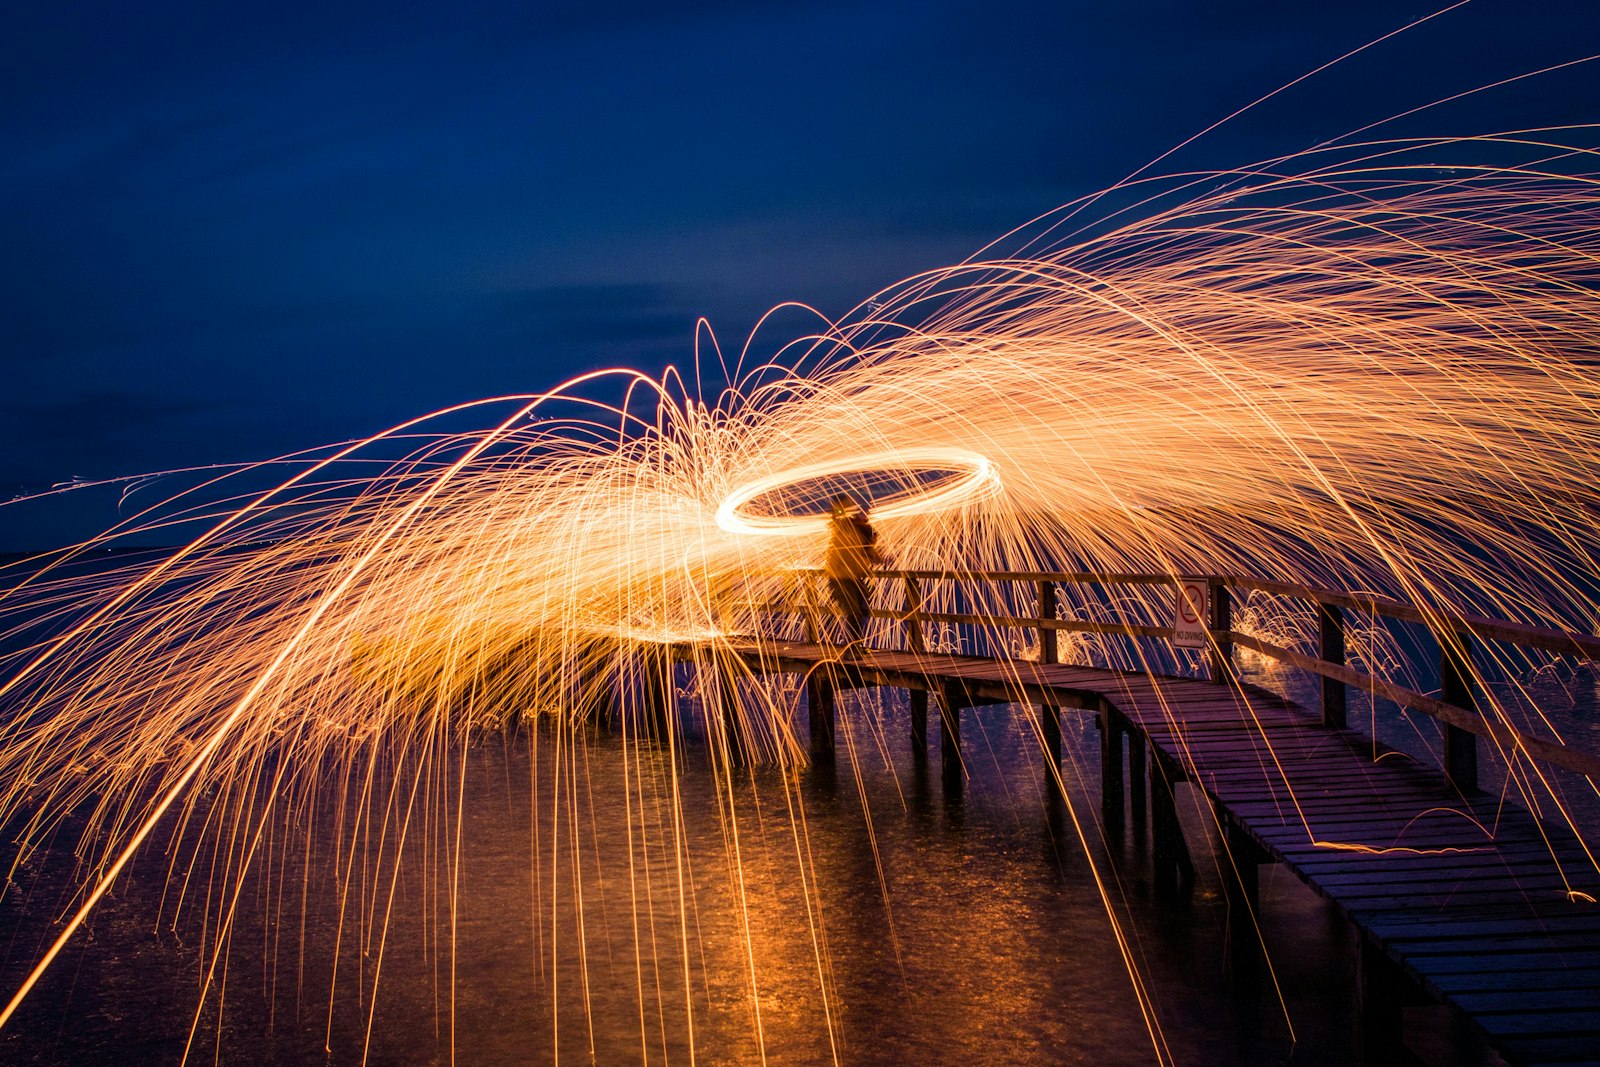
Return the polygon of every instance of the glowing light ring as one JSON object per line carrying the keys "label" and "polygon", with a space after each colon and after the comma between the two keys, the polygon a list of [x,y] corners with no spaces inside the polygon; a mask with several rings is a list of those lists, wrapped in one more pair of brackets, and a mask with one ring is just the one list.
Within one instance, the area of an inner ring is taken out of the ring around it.
{"label": "glowing light ring", "polygon": [[927,488],[919,488],[887,498],[869,510],[871,520],[889,519],[946,508],[998,488],[998,480],[991,462],[980,454],[954,449],[929,448],[888,451],[792,468],[746,484],[729,494],[719,506],[715,519],[722,530],[737,534],[788,534],[819,533],[827,528],[828,515],[751,515],[742,510],[751,500],[789,485],[818,478],[885,470],[896,472],[954,472],[955,476]]}

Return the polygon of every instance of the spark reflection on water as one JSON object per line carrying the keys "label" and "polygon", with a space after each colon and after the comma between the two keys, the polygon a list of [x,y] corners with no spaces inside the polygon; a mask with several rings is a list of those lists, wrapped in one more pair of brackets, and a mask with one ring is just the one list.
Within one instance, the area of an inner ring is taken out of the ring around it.
{"label": "spark reflection on water", "polygon": [[[856,727],[833,775],[801,771],[806,858],[799,861],[781,770],[763,769],[740,776],[720,799],[718,779],[689,766],[677,779],[683,805],[681,888],[660,801],[671,787],[659,750],[640,760],[615,737],[590,733],[575,748],[548,730],[472,748],[462,797],[463,859],[455,929],[455,1063],[1033,1063],[1151,1062],[1150,1040],[1089,870],[1090,860],[1044,792],[1036,740],[1023,708],[990,708],[968,723],[968,762],[973,774],[964,801],[947,801],[907,752],[905,709],[896,701],[843,707],[845,729]],[[1348,1063],[1351,1006],[1346,930],[1288,875],[1263,877],[1269,933],[1297,1044],[1269,984],[1233,977],[1222,929],[1227,916],[1214,871],[1201,855],[1201,883],[1187,902],[1157,898],[1133,848],[1098,847],[1092,861],[1119,858],[1117,908],[1132,936],[1160,1013],[1159,1025],[1176,1063]],[[189,1031],[200,961],[189,947],[194,914],[152,931],[166,861],[152,852],[0,1040],[6,1063],[173,1062]],[[280,852],[266,875],[256,876],[232,944],[230,975],[219,1019],[214,998],[201,1021],[224,1062],[300,1063],[323,1060],[338,899],[323,830],[309,835],[313,853]],[[451,927],[437,865],[411,861],[402,869],[371,1030],[371,1063],[450,1063]],[[337,952],[341,976],[331,1015],[333,1063],[358,1061],[372,1003],[370,914]],[[7,977],[32,956],[60,904],[43,888],[9,899]],[[1067,722],[1074,804],[1088,812],[1096,738],[1087,718]],[[720,812],[731,795],[742,862],[735,872]],[[376,864],[360,862],[354,895],[371,904]],[[627,831],[626,805],[664,834],[651,840]],[[808,897],[825,948],[821,969],[808,931]],[[1198,820],[1188,822],[1192,842],[1205,840]],[[691,740],[684,759],[706,756]]]}

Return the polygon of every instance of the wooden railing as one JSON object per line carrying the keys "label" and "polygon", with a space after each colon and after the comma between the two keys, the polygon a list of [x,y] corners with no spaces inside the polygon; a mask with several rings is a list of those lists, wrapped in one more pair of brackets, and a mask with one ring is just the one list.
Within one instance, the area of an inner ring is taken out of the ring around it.
{"label": "wooden railing", "polygon": [[[1347,725],[1346,685],[1441,722],[1444,735],[1444,771],[1453,784],[1466,792],[1478,788],[1476,737],[1489,738],[1507,754],[1518,753],[1600,780],[1600,757],[1548,739],[1531,736],[1479,712],[1477,694],[1483,675],[1473,666],[1476,642],[1494,641],[1600,664],[1600,637],[1469,615],[1433,613],[1403,602],[1373,595],[1323,590],[1296,584],[1236,576],[1205,577],[1210,591],[1209,658],[1213,679],[1237,684],[1234,647],[1241,647],[1321,677],[1321,721],[1332,728]],[[903,592],[901,609],[872,609],[872,617],[901,623],[908,651],[927,651],[925,624],[973,625],[989,630],[1022,629],[1036,632],[1041,662],[1057,662],[1057,636],[1061,631],[1172,640],[1173,627],[1150,623],[1056,618],[1060,585],[1172,586],[1175,604],[1179,579],[1169,575],[1070,573],[1017,571],[880,570],[873,575],[881,583],[897,583]],[[1433,634],[1440,648],[1440,692],[1435,697],[1356,669],[1346,660],[1345,611],[1423,625]],[[1318,625],[1318,654],[1313,656],[1232,628],[1233,591],[1256,592],[1304,601],[1315,613]],[[1034,584],[1037,612],[1030,615],[925,611],[924,582]],[[810,639],[818,639],[820,616],[833,613],[827,606],[819,572],[799,572],[813,587],[801,600],[760,605],[764,610],[804,614]]]}

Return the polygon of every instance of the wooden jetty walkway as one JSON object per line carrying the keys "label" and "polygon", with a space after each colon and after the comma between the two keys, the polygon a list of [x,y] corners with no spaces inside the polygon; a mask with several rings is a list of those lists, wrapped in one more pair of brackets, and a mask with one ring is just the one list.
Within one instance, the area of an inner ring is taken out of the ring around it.
{"label": "wooden jetty walkway", "polygon": [[[1402,1063],[1402,1007],[1439,1002],[1458,1010],[1496,1052],[1512,1064],[1600,1064],[1600,881],[1591,847],[1566,827],[1477,789],[1477,742],[1488,737],[1526,773],[1538,761],[1555,763],[1600,782],[1600,759],[1544,738],[1531,737],[1474,712],[1473,641],[1507,641],[1600,661],[1600,639],[1481,619],[1456,618],[1447,627],[1404,604],[1243,579],[1212,579],[1209,615],[1213,680],[1057,664],[1056,634],[1065,629],[1158,638],[1172,632],[1151,624],[1058,619],[1055,586],[1065,581],[1173,582],[1160,576],[988,575],[979,579],[1038,584],[1037,616],[939,615],[922,610],[917,583],[938,578],[933,572],[894,572],[907,588],[901,605],[872,612],[903,628],[905,650],[864,649],[849,655],[816,640],[817,616],[807,625],[812,641],[750,640],[732,648],[753,674],[796,673],[806,676],[813,756],[831,761],[836,693],[849,688],[892,686],[911,692],[913,747],[926,754],[930,696],[938,726],[945,788],[958,792],[965,774],[960,736],[962,709],[1001,702],[1037,707],[1043,748],[1060,765],[1060,713],[1075,709],[1096,715],[1101,737],[1102,814],[1109,833],[1120,834],[1127,815],[1139,836],[1148,833],[1158,885],[1185,889],[1195,873],[1177,816],[1173,787],[1185,781],[1205,798],[1221,840],[1231,926],[1246,943],[1256,940],[1258,864],[1281,862],[1342,912],[1357,932],[1361,1041],[1368,1063]],[[1360,674],[1344,662],[1343,608],[1425,622],[1440,633],[1442,689],[1436,698]],[[1443,767],[1426,766],[1345,725],[1345,684],[1352,683],[1443,722]],[[1232,630],[1229,592],[1254,588],[1307,599],[1321,624],[1320,656],[1308,656]],[[962,621],[993,627],[1031,628],[1037,633],[1036,660],[940,654],[924,647],[923,623]],[[1239,679],[1232,661],[1239,643],[1323,676],[1322,707],[1314,712]]]}

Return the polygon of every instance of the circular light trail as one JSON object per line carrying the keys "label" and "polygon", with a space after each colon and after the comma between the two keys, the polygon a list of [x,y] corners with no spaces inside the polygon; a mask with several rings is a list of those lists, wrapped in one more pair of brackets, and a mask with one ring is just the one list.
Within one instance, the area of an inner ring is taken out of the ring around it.
{"label": "circular light trail", "polygon": [[912,449],[881,452],[791,468],[745,484],[728,495],[718,509],[716,519],[718,526],[729,533],[758,535],[816,533],[826,529],[828,515],[753,515],[744,510],[751,500],[802,482],[853,474],[884,472],[903,475],[947,473],[953,475],[930,486],[918,486],[886,498],[868,509],[870,519],[881,520],[943,509],[999,488],[998,478],[989,459],[974,452],[943,448]]}

